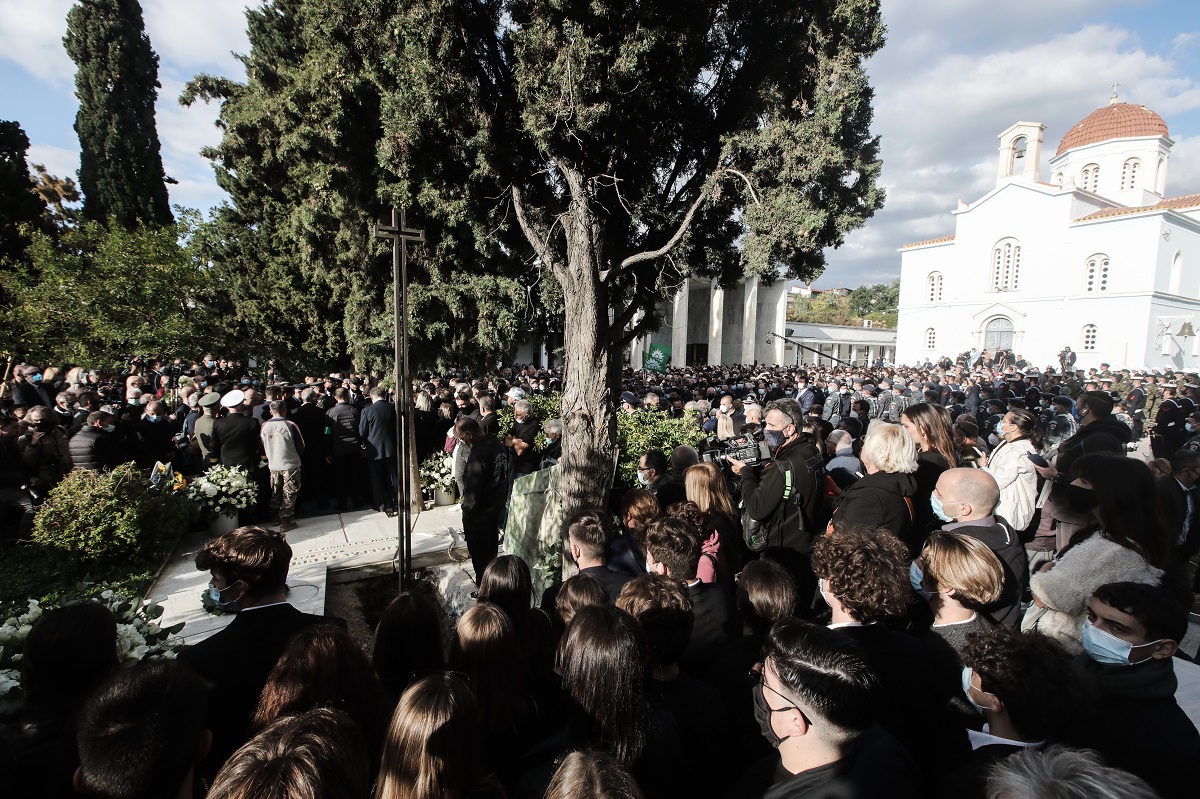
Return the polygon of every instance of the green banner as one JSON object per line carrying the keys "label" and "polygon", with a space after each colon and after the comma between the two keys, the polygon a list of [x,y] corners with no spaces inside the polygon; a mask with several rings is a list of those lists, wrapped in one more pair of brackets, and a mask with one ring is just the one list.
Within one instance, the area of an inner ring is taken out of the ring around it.
{"label": "green banner", "polygon": [[665,370],[670,361],[671,348],[657,344],[651,344],[647,350],[643,355],[643,369],[653,371],[661,372]]}

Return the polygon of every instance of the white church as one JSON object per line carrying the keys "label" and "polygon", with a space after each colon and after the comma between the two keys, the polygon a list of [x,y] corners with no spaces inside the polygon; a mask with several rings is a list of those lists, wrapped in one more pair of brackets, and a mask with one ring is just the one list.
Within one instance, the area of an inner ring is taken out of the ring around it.
{"label": "white church", "polygon": [[896,358],[902,364],[922,363],[973,349],[1011,349],[1036,366],[1057,365],[1059,352],[1068,344],[1077,354],[1078,369],[1106,362],[1118,367],[1200,368],[1200,337],[1194,333],[1200,320],[1200,194],[1167,198],[1167,168],[1173,142],[1163,119],[1147,107],[1117,101],[1115,95],[1109,104],[1089,114],[1066,133],[1049,163],[1049,183],[1040,179],[1044,124],[1019,121],[999,135],[999,168],[995,187],[972,204],[959,202],[951,235],[901,247],[901,283]]}

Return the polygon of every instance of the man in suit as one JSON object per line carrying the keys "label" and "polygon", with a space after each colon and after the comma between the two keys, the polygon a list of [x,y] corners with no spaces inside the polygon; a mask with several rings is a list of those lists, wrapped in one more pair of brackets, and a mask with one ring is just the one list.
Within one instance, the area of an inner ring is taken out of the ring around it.
{"label": "man in suit", "polygon": [[321,624],[345,625],[344,620],[303,613],[287,603],[286,582],[292,552],[283,535],[257,527],[242,527],[209,541],[195,558],[198,570],[211,572],[209,595],[224,611],[237,613],[227,627],[201,642],[186,648],[178,655],[212,685],[207,725],[213,734],[212,750],[199,771],[210,780],[229,756],[251,737],[250,720],[271,670],[294,635],[304,629]]}
{"label": "man in suit", "polygon": [[392,513],[396,511],[397,497],[396,450],[396,418],[394,406],[386,400],[386,390],[378,386],[369,391],[370,404],[361,411],[359,423],[359,436],[365,444],[372,495],[372,505],[374,509]]}
{"label": "man in suit", "polygon": [[302,393],[302,405],[293,413],[289,413],[290,420],[299,428],[306,445],[305,450],[301,457],[302,470],[301,487],[298,502],[315,501],[318,510],[324,510],[328,504],[328,484],[327,473],[328,465],[325,460],[327,446],[325,413],[319,405],[321,394],[315,387],[307,387]]}
{"label": "man in suit", "polygon": [[329,433],[327,440],[330,447],[326,460],[333,466],[338,512],[358,508],[363,494],[363,467],[365,463],[365,450],[359,434],[359,412],[350,402],[348,389],[340,387],[334,390],[335,405],[326,412],[326,422]]}
{"label": "man in suit", "polygon": [[[1200,496],[1196,485],[1200,480],[1200,452],[1181,448],[1169,457],[1173,473],[1156,478],[1156,489],[1163,519],[1172,544],[1177,574],[1186,575],[1186,565],[1200,550]],[[1200,592],[1200,571],[1191,586],[1194,592]]]}
{"label": "man in suit", "polygon": [[667,517],[651,523],[646,531],[647,572],[667,576],[685,583],[693,606],[695,621],[690,641],[679,663],[691,675],[703,679],[714,661],[728,643],[738,635],[740,626],[736,615],[733,595],[727,586],[719,583],[702,583],[697,576],[701,552],[698,533],[683,519]]}
{"label": "man in suit", "polygon": [[470,446],[470,452],[464,468],[462,506],[463,530],[478,584],[488,563],[495,558],[498,551],[499,522],[507,497],[509,464],[506,450],[494,434],[484,434],[477,420],[464,416],[456,424],[456,435],[459,441]]}
{"label": "man in suit", "polygon": [[[263,454],[259,422],[246,413],[244,391],[235,389],[222,396],[221,405],[227,409],[226,415],[216,420],[213,425],[209,458],[210,463],[231,467],[240,467],[248,473],[258,486],[258,507],[263,510],[269,506],[269,477],[265,469],[259,468]],[[251,509],[238,514],[244,524],[256,520],[258,509]]]}

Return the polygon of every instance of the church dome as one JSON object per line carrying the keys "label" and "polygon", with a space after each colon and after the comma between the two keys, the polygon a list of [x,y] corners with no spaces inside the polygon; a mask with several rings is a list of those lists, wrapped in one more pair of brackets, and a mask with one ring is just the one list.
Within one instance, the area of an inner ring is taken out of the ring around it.
{"label": "church dome", "polygon": [[1075,148],[1112,139],[1148,136],[1168,136],[1167,124],[1158,114],[1144,106],[1120,102],[1113,102],[1094,111],[1072,127],[1062,139],[1056,152],[1056,156]]}

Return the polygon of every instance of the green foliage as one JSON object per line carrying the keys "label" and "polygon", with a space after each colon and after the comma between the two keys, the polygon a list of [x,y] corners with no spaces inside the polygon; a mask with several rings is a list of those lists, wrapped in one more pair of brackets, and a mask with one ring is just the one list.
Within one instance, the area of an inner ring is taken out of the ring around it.
{"label": "green foliage", "polygon": [[894,328],[897,322],[899,298],[899,277],[889,283],[860,286],[849,295],[849,308],[860,319],[870,319],[879,326]]}
{"label": "green foliage", "polygon": [[80,103],[75,125],[81,147],[80,185],[84,194],[83,218],[104,223],[111,218],[124,228],[173,224],[155,119],[155,105],[158,87],[158,59],[145,32],[141,7],[137,0],[85,0],[72,7],[67,16],[66,51],[76,65],[76,94]]}
{"label": "green foliage", "polygon": [[131,353],[186,352],[208,338],[209,327],[219,322],[206,311],[204,297],[210,274],[189,248],[180,243],[195,225],[195,214],[183,213],[181,224],[155,229],[143,228],[128,230],[118,225],[106,227],[92,221],[69,230],[58,239],[39,232],[29,250],[30,265],[0,275],[0,289],[13,298],[11,306],[0,309],[0,329],[9,340],[0,344],[46,362],[122,363]]}
{"label": "green foliage", "polygon": [[18,122],[0,121],[0,269],[7,263],[13,264],[24,260],[25,252],[31,241],[31,231],[41,226],[43,207],[34,191],[35,185],[29,174],[26,157],[30,141]]}
{"label": "green foliage", "polygon": [[71,472],[51,492],[35,517],[34,540],[36,544],[58,551],[70,563],[92,568],[143,558],[150,552],[159,552],[173,543],[198,516],[198,509],[183,493],[151,490],[146,478],[134,464],[125,464],[108,473],[78,469]]}
{"label": "green foliage", "polygon": [[825,292],[808,299],[797,297],[789,304],[787,320],[806,323],[840,325],[853,325],[855,320],[849,308],[849,298],[845,296],[837,296],[830,292]]}
{"label": "green foliage", "polygon": [[656,449],[661,451],[669,457],[674,448],[684,445],[696,447],[704,440],[705,434],[699,425],[698,416],[693,412],[687,412],[683,418],[672,418],[663,411],[644,409],[632,414],[620,413],[617,417],[619,458],[617,468],[617,480],[629,486],[637,486],[637,466],[643,452]]}
{"label": "green foliage", "polygon": [[[561,418],[561,394],[552,394],[550,395],[528,395],[525,399],[531,403],[533,416],[542,426],[550,419]],[[514,422],[514,412],[511,400],[508,405],[497,410],[499,437],[502,441],[512,427]],[[543,432],[539,430],[535,445],[539,451],[544,450],[548,442]]]}

